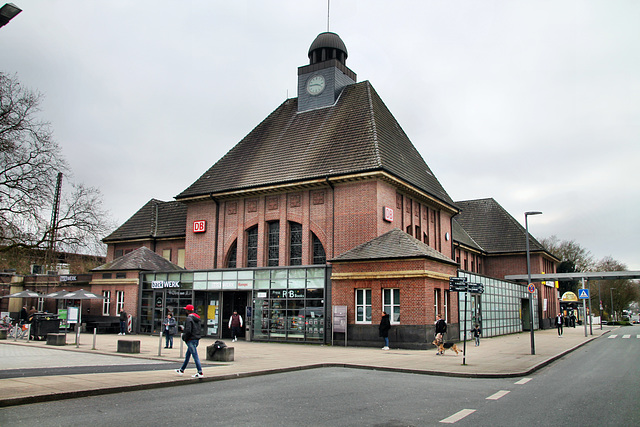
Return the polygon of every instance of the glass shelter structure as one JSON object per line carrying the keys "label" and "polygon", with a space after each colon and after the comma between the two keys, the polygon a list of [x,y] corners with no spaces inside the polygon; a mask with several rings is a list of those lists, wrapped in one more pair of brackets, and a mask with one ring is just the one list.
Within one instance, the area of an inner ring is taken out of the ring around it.
{"label": "glass shelter structure", "polygon": [[[464,308],[465,292],[458,292],[460,312],[459,316],[460,322],[460,340],[464,340],[464,329],[469,333],[476,324],[480,325],[483,337],[489,337],[521,332],[529,329],[529,295],[526,285],[492,278],[459,270],[458,276],[467,278],[469,283],[482,283],[485,291],[481,294],[468,293],[467,298],[467,311],[465,316]],[[538,313],[533,313],[534,328],[538,330]],[[534,307],[537,307],[537,291],[534,295]],[[466,318],[466,329],[464,324]]]}

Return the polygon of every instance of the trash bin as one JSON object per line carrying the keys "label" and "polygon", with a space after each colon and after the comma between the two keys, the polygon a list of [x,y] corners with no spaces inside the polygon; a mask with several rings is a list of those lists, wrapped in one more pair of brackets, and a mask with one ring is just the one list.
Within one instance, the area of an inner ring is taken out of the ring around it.
{"label": "trash bin", "polygon": [[37,340],[46,339],[47,333],[58,333],[60,328],[60,320],[57,314],[41,313],[35,313],[33,317],[31,324],[31,335],[32,339]]}

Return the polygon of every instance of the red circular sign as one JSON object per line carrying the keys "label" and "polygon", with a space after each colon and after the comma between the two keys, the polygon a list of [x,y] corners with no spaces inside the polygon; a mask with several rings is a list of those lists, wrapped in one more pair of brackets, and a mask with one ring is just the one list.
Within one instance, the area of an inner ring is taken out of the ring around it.
{"label": "red circular sign", "polygon": [[536,289],[534,284],[529,284],[528,287],[528,292],[531,293],[535,293]]}

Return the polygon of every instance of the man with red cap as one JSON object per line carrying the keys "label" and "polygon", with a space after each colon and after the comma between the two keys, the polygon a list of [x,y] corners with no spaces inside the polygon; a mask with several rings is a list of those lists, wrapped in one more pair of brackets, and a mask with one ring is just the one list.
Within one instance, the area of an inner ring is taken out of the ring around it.
{"label": "man with red cap", "polygon": [[184,327],[184,330],[182,336],[182,340],[186,342],[187,346],[187,350],[184,362],[181,368],[174,371],[182,376],[186,368],[192,355],[198,372],[192,378],[203,378],[203,373],[199,357],[197,352],[197,348],[201,335],[201,323],[200,316],[194,312],[194,305],[188,304],[185,308],[188,314]]}

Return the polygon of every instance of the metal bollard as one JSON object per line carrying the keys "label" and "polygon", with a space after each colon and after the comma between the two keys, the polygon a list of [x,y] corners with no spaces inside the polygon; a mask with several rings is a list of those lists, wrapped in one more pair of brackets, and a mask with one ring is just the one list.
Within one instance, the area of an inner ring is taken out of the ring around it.
{"label": "metal bollard", "polygon": [[93,335],[93,345],[92,350],[96,350],[96,340],[97,332],[97,328],[94,328]]}
{"label": "metal bollard", "polygon": [[159,334],[158,354],[159,358],[161,356],[162,342],[163,335],[163,331],[161,330]]}
{"label": "metal bollard", "polygon": [[183,346],[184,342],[182,339],[183,333],[181,333],[180,338],[180,357],[181,359],[184,358],[183,350]]}

